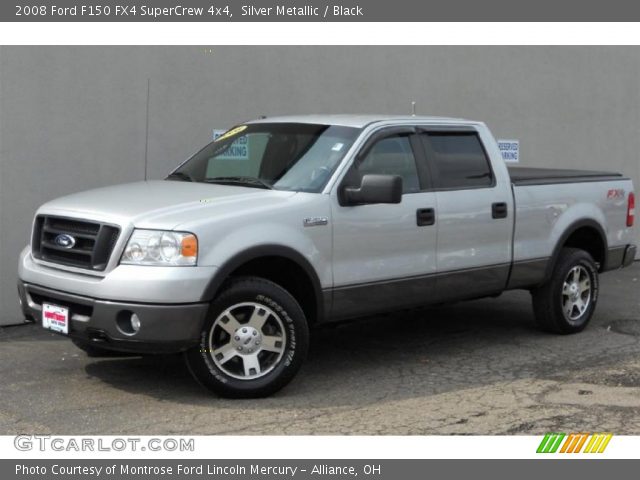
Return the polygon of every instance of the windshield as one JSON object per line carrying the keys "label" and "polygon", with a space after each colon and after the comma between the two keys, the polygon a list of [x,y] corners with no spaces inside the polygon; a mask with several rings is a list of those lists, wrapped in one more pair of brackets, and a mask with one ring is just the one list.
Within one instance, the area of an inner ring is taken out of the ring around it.
{"label": "windshield", "polygon": [[172,173],[167,179],[175,180],[227,184],[237,184],[249,187],[312,192],[320,192],[360,132],[360,129],[340,126],[296,123],[258,123],[238,126],[226,132],[193,156]]}

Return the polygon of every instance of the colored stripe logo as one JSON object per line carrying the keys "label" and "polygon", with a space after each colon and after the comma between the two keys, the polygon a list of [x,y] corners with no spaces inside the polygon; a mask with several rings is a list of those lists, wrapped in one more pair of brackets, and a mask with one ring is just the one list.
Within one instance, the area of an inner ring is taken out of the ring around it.
{"label": "colored stripe logo", "polygon": [[569,434],[561,433],[547,433],[542,440],[535,453],[603,453],[607,447],[613,435],[610,433],[573,433]]}

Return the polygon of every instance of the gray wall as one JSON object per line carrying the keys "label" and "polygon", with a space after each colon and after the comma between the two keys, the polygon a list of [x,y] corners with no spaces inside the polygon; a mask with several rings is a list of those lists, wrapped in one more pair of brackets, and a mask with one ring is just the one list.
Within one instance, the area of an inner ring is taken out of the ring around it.
{"label": "gray wall", "polygon": [[[149,178],[160,178],[177,163],[211,139],[211,128],[221,128],[256,116],[295,113],[409,113],[411,100],[417,100],[420,114],[456,116],[485,120],[499,138],[520,138],[522,165],[622,170],[640,184],[640,47],[358,47],[0,47],[0,324],[19,321],[15,290],[17,255],[28,239],[31,219],[38,205],[59,195],[109,184],[143,179],[147,149]],[[150,78],[148,140],[146,136],[147,83]]]}

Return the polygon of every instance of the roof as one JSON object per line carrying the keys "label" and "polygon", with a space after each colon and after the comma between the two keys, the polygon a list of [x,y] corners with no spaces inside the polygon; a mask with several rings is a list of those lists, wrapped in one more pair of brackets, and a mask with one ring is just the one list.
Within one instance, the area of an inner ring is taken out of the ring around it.
{"label": "roof", "polygon": [[299,115],[268,117],[254,120],[246,123],[305,123],[329,125],[338,125],[351,127],[362,128],[372,123],[385,122],[399,122],[436,123],[465,123],[470,124],[479,123],[473,121],[455,118],[427,116],[395,115],[347,114],[318,114],[314,115]]}

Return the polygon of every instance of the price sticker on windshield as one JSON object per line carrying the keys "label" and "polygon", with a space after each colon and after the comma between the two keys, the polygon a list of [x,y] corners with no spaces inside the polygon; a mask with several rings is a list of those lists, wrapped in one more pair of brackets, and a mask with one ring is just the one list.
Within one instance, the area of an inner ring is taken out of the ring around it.
{"label": "price sticker on windshield", "polygon": [[242,125],[242,126],[237,127],[230,130],[216,138],[215,141],[218,142],[234,136],[243,131],[246,130],[247,126],[246,125]]}

